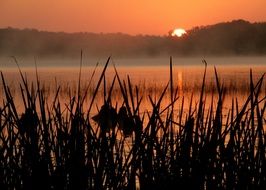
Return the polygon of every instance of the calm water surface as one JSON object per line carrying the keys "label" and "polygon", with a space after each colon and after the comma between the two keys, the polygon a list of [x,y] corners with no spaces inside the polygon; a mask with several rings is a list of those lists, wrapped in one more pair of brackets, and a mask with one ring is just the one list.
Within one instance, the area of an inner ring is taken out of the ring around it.
{"label": "calm water surface", "polygon": [[[218,59],[213,58],[207,59],[208,64],[206,80],[206,102],[210,101],[211,95],[216,92],[216,87],[214,71],[214,66],[216,66],[221,83],[226,87],[227,93],[224,105],[225,110],[230,107],[232,98],[238,98],[240,103],[246,99],[248,94],[250,70],[252,68],[253,78],[256,82],[266,71],[266,58],[260,57],[258,58],[222,58]],[[167,84],[169,80],[169,59],[124,59],[116,60],[112,59],[106,73],[106,80],[107,88],[109,87],[115,74],[113,65],[115,64],[119,75],[122,80],[126,80],[128,75],[130,77],[132,84],[138,86],[141,94],[144,96],[142,107],[143,111],[150,109],[150,103],[147,98],[150,94],[154,99],[158,98],[163,89]],[[41,81],[42,86],[46,93],[46,97],[48,101],[52,100],[58,86],[61,86],[60,97],[62,101],[69,101],[69,97],[75,95],[77,90],[79,74],[79,67],[74,67],[68,63],[65,66],[60,64],[47,67],[42,66],[43,62],[41,62],[41,66],[38,69],[38,75]],[[195,100],[193,101],[196,105],[201,87],[204,70],[204,65],[199,58],[180,59],[173,59],[173,73],[174,85],[178,90],[178,95],[185,98],[185,106],[188,107],[188,103],[192,94]],[[101,61],[97,68],[93,79],[92,76],[95,66],[84,61],[81,74],[81,86],[84,91],[89,84],[91,93],[95,87],[104,65],[105,61]],[[17,103],[18,109],[22,108],[19,87],[21,79],[17,68],[4,66],[2,69],[5,79],[9,85]],[[22,72],[26,75],[29,82],[35,83],[36,79],[35,69],[29,65],[23,67],[22,63]],[[115,102],[121,103],[121,96],[118,85],[116,85],[112,96]],[[103,100],[102,92],[104,87],[101,87],[95,106],[100,106]],[[167,94],[162,107],[169,103],[169,94]],[[3,99],[3,89],[1,86],[0,98]],[[265,95],[266,89],[264,83],[262,95]],[[91,94],[89,94],[86,101],[89,103]]]}

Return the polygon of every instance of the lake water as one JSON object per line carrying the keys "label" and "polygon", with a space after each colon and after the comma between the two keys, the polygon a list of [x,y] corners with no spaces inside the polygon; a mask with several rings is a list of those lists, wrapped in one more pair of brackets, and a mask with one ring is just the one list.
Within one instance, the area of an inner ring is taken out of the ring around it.
{"label": "lake water", "polygon": [[[220,81],[225,87],[227,91],[224,106],[225,109],[230,107],[232,98],[238,98],[240,103],[246,99],[249,91],[250,71],[252,68],[253,78],[256,82],[266,71],[266,57],[227,57],[213,58],[205,58],[208,64],[206,80],[206,102],[210,101],[212,93],[216,94],[216,85],[214,71],[214,65],[217,69]],[[147,96],[150,95],[155,100],[160,94],[169,81],[169,58],[121,59],[116,59],[112,58],[106,73],[106,84],[108,89],[115,75],[114,68],[114,64],[121,79],[126,81],[128,75],[133,85],[139,87],[140,94],[143,95],[142,111],[149,110],[151,106]],[[69,101],[69,97],[75,95],[77,91],[79,72],[79,60],[37,60],[38,73],[42,86],[46,93],[47,101],[52,100],[58,86],[61,86],[60,97],[62,101]],[[194,102],[196,105],[201,87],[204,70],[204,65],[201,58],[173,58],[173,73],[174,87],[178,89],[178,95],[185,98],[185,104],[186,108],[193,92]],[[91,80],[88,97],[86,100],[88,104],[101,72],[107,59],[92,59],[84,58],[81,71],[81,86],[84,92]],[[23,109],[19,84],[22,81],[13,61],[5,58],[0,61],[2,69],[5,79],[10,87],[18,106],[18,109]],[[29,84],[32,82],[36,84],[36,77],[34,65],[34,61],[27,59],[18,60],[23,74],[26,74]],[[114,102],[118,102],[122,104],[117,81],[112,97]],[[101,106],[103,100],[103,86],[101,88],[93,111],[97,112],[96,106]],[[169,103],[170,94],[167,94],[164,102],[165,106]],[[93,78],[91,78],[97,62],[100,62]],[[265,84],[263,84],[262,91],[262,95],[265,95],[266,89]],[[0,99],[3,99],[3,88],[1,87]],[[179,98],[179,104],[182,98]]]}

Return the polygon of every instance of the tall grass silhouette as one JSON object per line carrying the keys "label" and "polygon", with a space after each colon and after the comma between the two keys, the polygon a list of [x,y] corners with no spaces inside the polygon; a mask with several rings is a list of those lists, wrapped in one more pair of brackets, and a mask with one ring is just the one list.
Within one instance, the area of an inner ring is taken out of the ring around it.
{"label": "tall grass silhouette", "polygon": [[[206,106],[205,85],[207,64],[204,60],[205,68],[201,88],[200,96],[195,107],[193,95],[191,95],[189,111],[185,114],[184,107],[184,97],[178,97],[178,93],[174,85],[172,67],[172,58],[170,62],[170,78],[168,83],[156,99],[149,95],[148,96],[153,111],[143,113],[139,110],[143,97],[138,86],[133,86],[129,77],[125,80],[121,79],[115,67],[115,76],[109,88],[106,87],[105,73],[110,61],[109,57],[91,96],[87,90],[81,94],[79,77],[78,90],[76,94],[70,97],[67,104],[62,105],[59,97],[60,89],[59,85],[52,103],[47,101],[36,70],[36,84],[29,84],[26,78],[19,69],[21,77],[20,92],[24,108],[23,113],[19,113],[14,99],[2,73],[1,73],[4,95],[3,105],[0,109],[0,189],[109,189],[230,189],[260,189],[266,186],[265,121],[266,97],[260,94],[264,76],[254,83],[251,70],[250,77],[249,94],[242,106],[237,99],[232,99],[232,105],[227,114],[223,112],[223,101],[227,91],[221,83],[215,68],[215,73],[217,97],[213,95],[210,107]],[[97,114],[92,114],[91,110],[94,105],[101,85],[104,89],[102,95],[104,102]],[[120,106],[112,101],[112,94],[115,83],[120,87],[122,105]],[[166,96],[167,90],[170,94],[169,105],[162,105],[163,100]],[[85,98],[90,98],[89,106],[84,103]],[[177,99],[181,99],[181,106],[177,106]],[[89,80],[88,90],[91,83]]]}

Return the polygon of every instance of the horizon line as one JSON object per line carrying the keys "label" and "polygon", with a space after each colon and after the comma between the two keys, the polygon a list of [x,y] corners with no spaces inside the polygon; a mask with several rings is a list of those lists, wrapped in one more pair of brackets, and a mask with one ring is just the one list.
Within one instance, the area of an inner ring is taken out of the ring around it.
{"label": "horizon line", "polygon": [[[103,32],[84,31],[70,31],[56,30],[40,29],[42,28],[27,27],[21,28],[23,27],[9,26],[2,26],[0,29],[8,29],[27,30],[35,30],[39,32],[57,33],[74,34],[101,34],[105,35],[112,34],[119,34],[131,36],[161,36],[159,37],[167,36],[169,35],[169,31],[171,31],[175,29],[173,26],[173,28],[168,30],[165,34],[146,34],[144,33],[132,34],[125,32],[118,31],[116,32],[107,32],[101,31]],[[231,23],[235,21],[243,21],[247,22],[251,24],[264,23],[266,23],[266,19],[265,21],[258,21],[252,22],[248,20],[244,19],[232,19],[234,20],[227,21],[217,22],[213,24],[204,25],[200,25],[194,26],[189,29],[183,28],[187,31],[189,31],[195,28],[200,27],[206,27],[213,26],[219,24]]]}

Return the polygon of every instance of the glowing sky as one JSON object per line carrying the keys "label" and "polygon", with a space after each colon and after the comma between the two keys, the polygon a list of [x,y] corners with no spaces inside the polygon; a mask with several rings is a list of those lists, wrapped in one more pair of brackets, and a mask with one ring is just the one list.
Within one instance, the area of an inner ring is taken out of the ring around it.
{"label": "glowing sky", "polygon": [[169,30],[178,27],[189,29],[195,26],[214,24],[218,22],[229,21],[236,19],[244,19],[252,22],[261,21],[266,21],[266,0],[172,0],[0,0],[0,28],[9,26],[19,28],[36,28],[41,30],[75,32],[101,32],[105,33],[114,32],[119,32],[131,34],[148,34],[163,35],[167,34]]}

